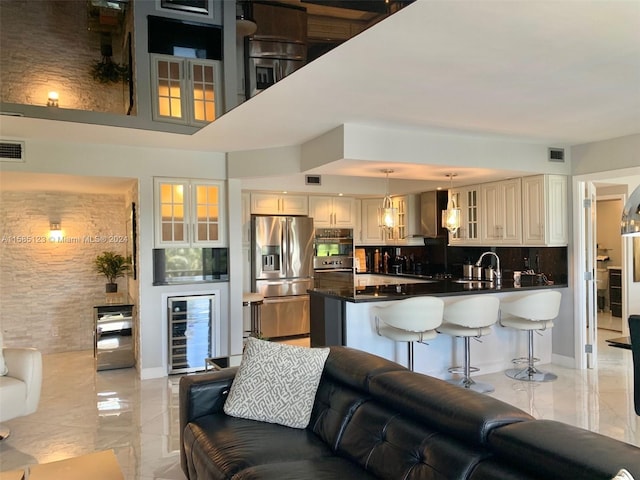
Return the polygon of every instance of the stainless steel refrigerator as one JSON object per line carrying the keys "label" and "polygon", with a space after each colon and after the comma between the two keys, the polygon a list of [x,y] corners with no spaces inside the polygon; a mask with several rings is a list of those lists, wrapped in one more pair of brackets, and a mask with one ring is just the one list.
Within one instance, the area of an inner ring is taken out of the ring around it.
{"label": "stainless steel refrigerator", "polygon": [[283,337],[309,334],[309,296],[306,291],[313,287],[312,266],[314,251],[313,247],[314,237],[313,219],[308,217],[264,216],[252,216],[252,289],[265,296],[261,310],[261,318],[260,329],[263,336],[270,339]]}

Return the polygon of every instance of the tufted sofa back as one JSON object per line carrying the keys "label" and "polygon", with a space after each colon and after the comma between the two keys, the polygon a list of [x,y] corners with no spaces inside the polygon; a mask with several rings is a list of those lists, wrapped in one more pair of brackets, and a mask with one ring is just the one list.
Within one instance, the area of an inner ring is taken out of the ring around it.
{"label": "tufted sofa back", "polygon": [[523,411],[490,397],[461,389],[441,380],[412,372],[392,362],[344,347],[333,347],[329,356],[318,391],[310,428],[333,448],[339,454],[355,462],[377,477],[413,480],[445,478],[468,478],[477,464],[491,456],[486,446],[489,433],[495,428],[507,424],[534,419]]}

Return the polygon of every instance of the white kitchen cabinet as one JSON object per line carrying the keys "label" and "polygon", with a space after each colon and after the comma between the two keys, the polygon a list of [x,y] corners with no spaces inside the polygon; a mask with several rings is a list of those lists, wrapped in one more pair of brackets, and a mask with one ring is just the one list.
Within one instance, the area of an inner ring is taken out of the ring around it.
{"label": "white kitchen cabinet", "polygon": [[353,228],[356,223],[356,203],[354,198],[350,197],[336,196],[309,196],[309,214],[314,220],[314,226],[322,228]]}
{"label": "white kitchen cabinet", "polygon": [[480,224],[482,245],[522,245],[522,211],[521,178],[516,178],[503,181],[489,183],[481,185],[481,196],[480,200],[481,212]]}
{"label": "white kitchen cabinet", "polygon": [[153,120],[197,126],[204,126],[213,121],[222,114],[221,93],[221,80],[222,62],[218,61],[198,59],[189,59],[174,56],[151,54],[151,81],[153,101]]}
{"label": "white kitchen cabinet", "polygon": [[355,224],[353,232],[354,243],[359,244],[362,238],[362,203],[361,199],[357,198],[356,197],[355,202],[356,213]]}
{"label": "white kitchen cabinet", "polygon": [[385,239],[383,231],[378,225],[378,208],[382,205],[382,197],[380,198],[366,198],[361,200],[361,237],[359,240],[358,245],[384,245]]}
{"label": "white kitchen cabinet", "polygon": [[567,177],[563,175],[537,175],[522,178],[523,237],[523,244],[530,245],[563,246],[568,244],[567,209]]}
{"label": "white kitchen cabinet", "polygon": [[251,193],[251,205],[250,214],[275,215],[308,215],[308,197],[304,195],[272,194],[273,193]]}
{"label": "white kitchen cabinet", "polygon": [[186,179],[154,178],[154,192],[155,206],[154,217],[155,237],[154,242],[156,248],[179,247],[226,247],[226,220],[224,200],[224,182]]}
{"label": "white kitchen cabinet", "polygon": [[424,237],[420,235],[421,231],[420,204],[420,196],[415,194],[396,196],[392,197],[392,202],[398,213],[397,221],[397,225],[393,230],[391,238],[387,239],[387,244],[396,245],[424,245]]}
{"label": "white kitchen cabinet", "polygon": [[455,234],[449,234],[449,245],[477,245],[481,243],[482,238],[480,232],[480,200],[481,194],[479,185],[475,185],[452,190],[451,194],[457,207],[461,209],[461,225]]}

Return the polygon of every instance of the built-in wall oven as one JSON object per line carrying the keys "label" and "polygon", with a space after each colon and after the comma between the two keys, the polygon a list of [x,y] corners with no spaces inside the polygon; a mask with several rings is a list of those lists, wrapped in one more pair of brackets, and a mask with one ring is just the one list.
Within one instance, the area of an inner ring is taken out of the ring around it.
{"label": "built-in wall oven", "polygon": [[354,257],[353,229],[336,229],[316,228],[314,248],[315,254],[313,262],[314,270],[314,288],[335,289],[348,288],[353,285]]}

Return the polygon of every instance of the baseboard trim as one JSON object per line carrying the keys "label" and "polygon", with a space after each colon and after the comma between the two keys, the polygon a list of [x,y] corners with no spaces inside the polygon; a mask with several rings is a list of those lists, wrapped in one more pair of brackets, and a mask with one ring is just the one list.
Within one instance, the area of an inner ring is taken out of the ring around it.
{"label": "baseboard trim", "polygon": [[574,358],[561,355],[553,354],[552,355],[552,363],[567,368],[576,369],[576,362]]}
{"label": "baseboard trim", "polygon": [[144,380],[167,377],[168,374],[165,368],[161,367],[155,367],[151,368],[145,368],[141,369],[140,376],[140,380]]}

